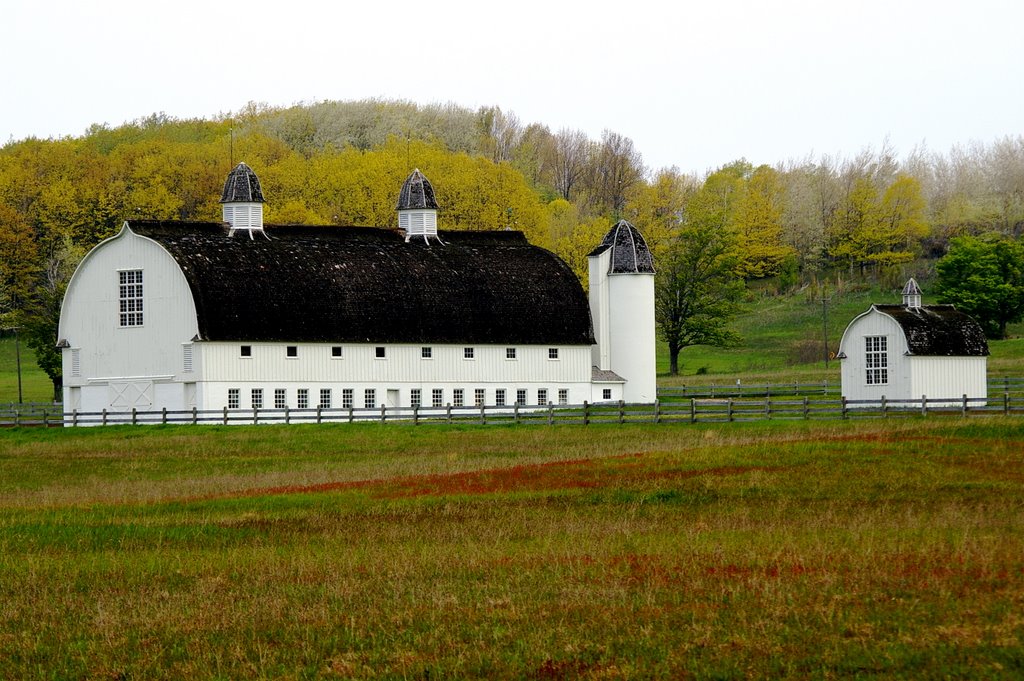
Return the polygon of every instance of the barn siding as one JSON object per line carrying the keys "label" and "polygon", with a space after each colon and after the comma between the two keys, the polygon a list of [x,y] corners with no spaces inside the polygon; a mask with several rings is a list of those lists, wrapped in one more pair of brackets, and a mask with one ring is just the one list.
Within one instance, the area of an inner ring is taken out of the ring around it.
{"label": "barn siding", "polygon": [[[855,319],[847,329],[841,342],[840,351],[846,356],[842,361],[842,394],[849,400],[880,400],[883,396],[889,399],[903,399],[911,397],[910,368],[906,355],[907,345],[901,329],[893,318],[871,311]],[[888,340],[888,384],[870,385],[866,384],[865,338],[870,336],[885,336]]]}
{"label": "barn siding", "polygon": [[985,357],[910,357],[910,362],[912,367],[911,396],[919,398],[923,395],[933,398],[959,398],[965,394],[970,398],[987,398],[987,377],[986,373],[987,363]]}

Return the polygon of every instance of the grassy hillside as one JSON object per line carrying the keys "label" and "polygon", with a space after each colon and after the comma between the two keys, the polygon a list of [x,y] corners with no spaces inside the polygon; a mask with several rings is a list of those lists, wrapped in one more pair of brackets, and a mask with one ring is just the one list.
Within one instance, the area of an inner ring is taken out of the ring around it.
{"label": "grassy hillside", "polygon": [[351,426],[251,428],[175,427],[0,431],[0,658],[6,678],[525,678],[817,678],[871,676],[890,678],[1019,678],[1024,669],[1024,495],[1022,487],[1024,420],[1001,419],[661,427],[464,428]]}
{"label": "grassy hillside", "polygon": [[[22,385],[22,394],[25,402],[45,402],[51,400],[53,392],[52,383],[43,371],[36,365],[34,353],[21,341],[20,346]],[[18,378],[16,345],[13,337],[0,337],[0,405],[18,401]]]}

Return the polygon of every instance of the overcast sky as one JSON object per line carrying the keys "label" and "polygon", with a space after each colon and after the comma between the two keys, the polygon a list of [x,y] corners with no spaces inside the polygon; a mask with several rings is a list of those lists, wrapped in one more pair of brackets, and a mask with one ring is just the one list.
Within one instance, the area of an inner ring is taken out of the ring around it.
{"label": "overcast sky", "polygon": [[924,143],[932,151],[1024,134],[1024,3],[1019,0],[859,0],[855,3],[824,0],[630,0],[619,2],[392,0],[385,2],[244,1],[0,0],[0,20],[5,28],[0,45],[0,144],[28,137],[80,135],[93,123],[116,125],[160,111],[177,118],[207,117],[238,110],[251,101],[281,106],[302,102],[380,98],[476,107],[494,104],[528,122],[580,129],[596,140],[606,128],[631,138],[651,169],[674,165],[687,172],[702,172],[742,157],[756,164],[827,154],[851,156],[866,147],[879,148],[886,140],[901,155]]}

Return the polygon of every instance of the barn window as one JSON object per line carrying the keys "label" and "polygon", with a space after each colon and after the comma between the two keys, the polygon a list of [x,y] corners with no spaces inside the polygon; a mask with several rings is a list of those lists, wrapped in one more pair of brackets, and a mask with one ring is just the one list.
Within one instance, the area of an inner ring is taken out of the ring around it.
{"label": "barn window", "polygon": [[515,360],[517,356],[516,348],[506,348],[506,359],[511,360]]}
{"label": "barn window", "polygon": [[866,385],[886,385],[888,381],[888,367],[887,336],[869,336],[865,338],[866,344],[865,362],[866,372]]}
{"label": "barn window", "polygon": [[289,358],[297,358],[297,346],[286,346],[286,356]]}
{"label": "barn window", "polygon": [[421,348],[421,358],[427,359],[432,358],[432,347],[425,346]]}
{"label": "barn window", "polygon": [[307,409],[309,404],[309,388],[298,388],[297,391],[297,409]]}
{"label": "barn window", "polygon": [[287,405],[286,389],[282,388],[276,388],[274,396],[274,403],[275,409],[285,409]]}
{"label": "barn window", "polygon": [[353,408],[354,402],[354,390],[351,388],[346,388],[342,390],[342,407],[348,409]]}
{"label": "barn window", "polygon": [[119,318],[121,327],[141,326],[143,322],[143,281],[142,270],[119,271]]}
{"label": "barn window", "polygon": [[364,405],[366,409],[371,409],[376,407],[376,392],[374,388],[369,388],[364,390]]}
{"label": "barn window", "polygon": [[558,403],[561,405],[568,405],[568,399],[569,393],[568,389],[558,389]]}
{"label": "barn window", "polygon": [[375,358],[386,358],[386,351],[384,346],[375,346]]}
{"label": "barn window", "polygon": [[602,392],[602,399],[605,400],[611,400],[612,398],[612,389],[608,388],[604,388]]}
{"label": "barn window", "polygon": [[251,403],[253,409],[263,409],[263,388],[253,388],[251,391]]}
{"label": "barn window", "polygon": [[475,349],[472,347],[464,347],[464,359],[474,359],[475,353]]}
{"label": "barn window", "polygon": [[227,405],[229,409],[238,409],[240,406],[240,388],[228,388],[228,396]]}
{"label": "barn window", "polygon": [[332,397],[330,388],[322,388],[320,391],[320,395],[319,408],[331,408],[331,397]]}
{"label": "barn window", "polygon": [[485,402],[485,388],[476,388],[474,392],[475,406],[480,407],[484,406]]}
{"label": "barn window", "polygon": [[525,405],[527,402],[527,389],[517,389],[517,393],[516,402],[517,405]]}
{"label": "barn window", "polygon": [[548,348],[548,359],[553,360],[559,360],[559,348]]}
{"label": "barn window", "polygon": [[453,391],[453,406],[458,407],[464,406],[464,388],[455,388]]}
{"label": "barn window", "polygon": [[331,350],[331,354],[332,358],[343,358],[342,346],[332,346]]}
{"label": "barn window", "polygon": [[240,357],[252,357],[252,345],[241,345],[240,348]]}
{"label": "barn window", "polygon": [[548,393],[547,389],[541,389],[537,390],[537,402],[539,405],[543,405],[547,404],[548,400]]}
{"label": "barn window", "polygon": [[495,406],[504,406],[506,402],[506,393],[505,389],[495,389]]}
{"label": "barn window", "polygon": [[411,389],[410,402],[410,406],[413,408],[419,408],[422,402],[421,397],[421,389],[415,388]]}
{"label": "barn window", "polygon": [[443,400],[443,389],[439,388],[432,389],[432,407],[441,407],[444,405]]}

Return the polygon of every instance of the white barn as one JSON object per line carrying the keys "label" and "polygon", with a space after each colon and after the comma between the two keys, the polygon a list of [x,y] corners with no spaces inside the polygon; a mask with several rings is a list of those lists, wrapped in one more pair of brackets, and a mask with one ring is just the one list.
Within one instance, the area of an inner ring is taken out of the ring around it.
{"label": "white barn", "polygon": [[400,189],[397,229],[357,227],[264,225],[262,211],[264,199],[257,175],[244,162],[231,171],[222,196],[223,222],[128,220],[117,235],[97,245],[83,260],[69,284],[61,312],[58,341],[63,353],[65,412],[287,408],[293,409],[574,404],[605,401],[650,402],[655,401],[653,264],[643,236],[625,220],[615,225],[590,257],[590,301],[570,268],[554,254],[529,244],[520,232],[438,231],[434,189],[417,169]]}
{"label": "white barn", "polygon": [[949,305],[922,306],[920,288],[913,278],[903,289],[903,305],[872,305],[869,310],[853,319],[843,334],[838,356],[842,364],[842,395],[849,400],[920,400],[924,395],[930,400],[936,398],[958,398],[945,404],[958,404],[964,394],[969,398],[986,398],[988,345],[980,325],[972,318]]}

